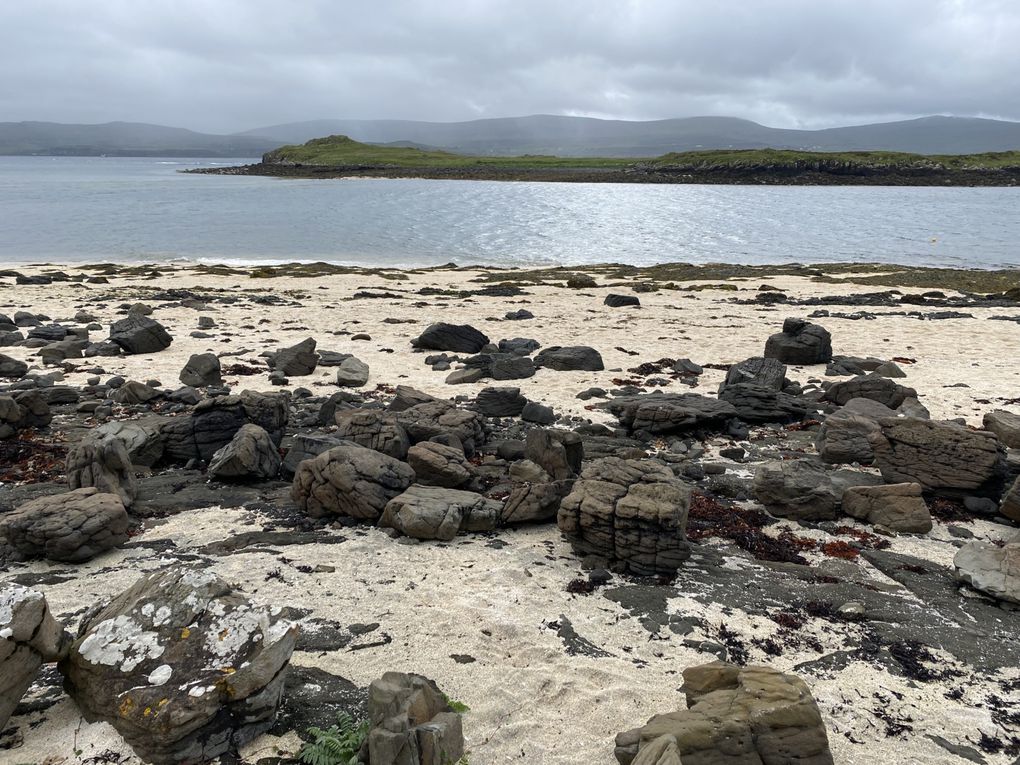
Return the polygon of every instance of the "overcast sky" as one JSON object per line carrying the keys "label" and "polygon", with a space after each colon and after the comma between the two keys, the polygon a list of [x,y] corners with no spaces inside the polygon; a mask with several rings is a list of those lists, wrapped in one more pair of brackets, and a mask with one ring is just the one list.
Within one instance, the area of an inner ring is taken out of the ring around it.
{"label": "overcast sky", "polygon": [[740,116],[778,127],[823,127],[942,113],[1020,120],[1020,0],[245,0],[1,0],[0,5],[0,121],[41,120],[68,122],[141,121],[220,133],[317,118],[396,118],[446,121],[544,113],[639,119],[708,115]]}

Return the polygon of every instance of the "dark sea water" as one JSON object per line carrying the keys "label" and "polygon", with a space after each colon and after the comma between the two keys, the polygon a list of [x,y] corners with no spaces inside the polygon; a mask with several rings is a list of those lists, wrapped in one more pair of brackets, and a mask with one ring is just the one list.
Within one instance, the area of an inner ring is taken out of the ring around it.
{"label": "dark sea water", "polygon": [[761,263],[867,261],[954,267],[1020,266],[1020,188],[785,187],[680,185],[560,184],[410,180],[304,180],[180,174],[181,168],[244,163],[250,160],[0,157],[0,257],[4,261],[151,261],[179,259],[253,263],[308,260],[374,265],[480,264],[510,266],[619,262],[637,265],[675,261]]}

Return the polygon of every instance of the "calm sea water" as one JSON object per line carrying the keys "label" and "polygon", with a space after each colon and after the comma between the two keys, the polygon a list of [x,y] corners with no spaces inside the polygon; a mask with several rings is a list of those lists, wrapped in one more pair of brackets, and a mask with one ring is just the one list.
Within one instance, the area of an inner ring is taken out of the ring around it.
{"label": "calm sea water", "polygon": [[1020,265],[1020,189],[994,188],[801,187],[563,184],[402,180],[313,181],[181,174],[179,168],[243,163],[250,160],[0,157],[0,258],[4,261],[154,261],[180,258],[210,262],[269,262],[313,260],[380,265],[482,264],[508,266],[618,262],[640,265],[674,261],[758,263],[872,261],[939,266],[999,267]]}

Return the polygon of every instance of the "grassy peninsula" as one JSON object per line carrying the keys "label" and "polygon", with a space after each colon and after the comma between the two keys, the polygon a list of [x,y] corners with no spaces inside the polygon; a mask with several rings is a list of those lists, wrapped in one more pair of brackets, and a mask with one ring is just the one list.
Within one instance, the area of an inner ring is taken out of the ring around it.
{"label": "grassy peninsula", "polygon": [[472,156],[424,147],[404,145],[379,145],[362,143],[345,136],[329,136],[298,145],[284,146],[264,154],[262,163],[232,168],[203,169],[195,172],[313,178],[370,177],[585,182],[767,184],[792,185],[945,185],[1020,186],[1020,151],[962,155],[926,155],[892,152],[817,152],[770,149],[713,150],[670,153],[651,159],[600,157],[564,157],[548,155],[500,156]]}

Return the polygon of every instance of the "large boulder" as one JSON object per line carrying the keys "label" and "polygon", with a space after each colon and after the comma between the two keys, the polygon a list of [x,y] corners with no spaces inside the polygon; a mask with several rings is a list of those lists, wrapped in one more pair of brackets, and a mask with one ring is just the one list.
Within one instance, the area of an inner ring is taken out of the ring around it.
{"label": "large boulder", "polygon": [[338,364],[336,381],[338,386],[343,387],[361,387],[367,384],[370,376],[370,370],[369,365],[353,356],[348,355]]}
{"label": "large boulder", "polygon": [[822,400],[831,402],[837,405],[842,406],[854,399],[863,398],[878,402],[891,409],[896,409],[909,399],[916,399],[917,393],[915,389],[900,385],[887,378],[872,374],[858,377],[831,385],[822,396]]}
{"label": "large boulder", "polygon": [[737,416],[737,410],[731,403],[697,394],[645,394],[618,397],[598,406],[613,414],[623,426],[632,431],[642,431],[654,435],[686,432],[699,429],[718,430],[723,428],[727,421]]}
{"label": "large boulder", "polygon": [[873,486],[859,486],[847,488],[842,497],[842,509],[848,515],[857,519],[898,532],[907,533],[926,533],[931,531],[933,525],[930,513],[922,496],[922,487],[915,483],[904,483]]}
{"label": "large boulder", "polygon": [[398,385],[395,389],[395,393],[394,397],[387,407],[388,411],[399,412],[404,411],[418,405],[437,401],[437,398],[412,387],[404,385]]}
{"label": "large boulder", "polygon": [[333,436],[316,434],[296,434],[292,440],[281,465],[281,471],[284,476],[292,479],[300,463],[307,459],[311,459],[332,448],[342,445],[343,440]]}
{"label": "large boulder", "polygon": [[219,358],[214,353],[205,353],[201,354],[192,354],[179,376],[180,382],[184,385],[198,388],[222,385],[221,366]]}
{"label": "large boulder", "polygon": [[453,711],[447,698],[434,682],[422,676],[393,672],[388,672],[369,686],[367,708],[370,730],[366,741],[367,762],[382,765],[449,765],[460,761],[464,754],[464,743],[461,715]]}
{"label": "large boulder", "polygon": [[125,405],[138,405],[147,403],[161,397],[163,393],[155,388],[137,380],[128,380],[114,390],[110,397],[114,402]]}
{"label": "large boulder", "polygon": [[995,410],[984,415],[983,426],[985,430],[994,433],[1007,448],[1020,448],[1020,415],[1002,410]]}
{"label": "large boulder", "polygon": [[653,716],[643,727],[619,734],[616,738],[616,757],[621,765],[774,765],[833,765],[823,719],[806,683],[798,677],[764,666],[740,666],[723,662],[712,663],[685,669],[683,690],[687,696],[687,709]]}
{"label": "large boulder", "polygon": [[11,582],[0,585],[0,730],[4,729],[21,698],[31,685],[42,664],[59,660],[66,652],[70,641],[62,626],[51,615],[47,602],[41,593]]}
{"label": "large boulder", "polygon": [[54,561],[77,563],[86,561],[127,541],[130,520],[118,494],[102,493],[94,488],[82,488],[67,493],[39,497],[21,505],[15,510],[0,517],[0,540],[5,541],[17,557],[24,559],[43,558]]}
{"label": "large boulder", "polygon": [[563,499],[558,515],[558,527],[580,556],[595,555],[612,565],[639,576],[672,575],[690,553],[685,531],[691,492],[665,465],[647,460],[627,460],[611,457],[593,463],[583,471],[569,495]]}
{"label": "large boulder", "polygon": [[534,428],[528,432],[525,443],[525,457],[540,467],[554,480],[563,480],[574,477],[580,473],[584,454],[583,441],[579,435],[571,431],[538,428]]}
{"label": "large boulder", "polygon": [[418,338],[411,341],[413,346],[421,349],[453,352],[460,353],[477,353],[490,342],[487,336],[470,325],[455,325],[441,322],[430,325]]}
{"label": "large boulder", "polygon": [[278,449],[264,428],[254,424],[249,423],[242,426],[228,443],[213,454],[208,467],[208,474],[210,478],[230,481],[251,479],[256,480],[273,478],[278,474],[282,462]]}
{"label": "large boulder", "polygon": [[414,471],[417,478],[417,482],[424,485],[451,488],[458,488],[470,482],[474,475],[469,462],[461,450],[444,444],[428,441],[411,446],[407,452],[407,462]]}
{"label": "large boulder", "polygon": [[24,362],[6,355],[0,353],[0,378],[20,379],[26,375],[28,371],[28,365]]}
{"label": "large boulder", "polygon": [[117,494],[126,508],[130,507],[138,493],[132,463],[123,442],[114,436],[106,435],[94,435],[81,441],[69,450],[65,463],[68,485],[71,490],[87,487],[95,487],[99,492]]}
{"label": "large boulder", "polygon": [[604,363],[600,353],[593,348],[586,346],[576,346],[564,347],[554,346],[541,350],[534,359],[535,366],[542,367],[558,371],[601,371],[605,369]]}
{"label": "large boulder", "polygon": [[396,414],[379,409],[357,408],[336,411],[335,418],[337,426],[336,436],[341,439],[351,441],[367,448],[373,449],[394,458],[402,460],[406,458],[409,446],[408,434],[398,422]]}
{"label": "large boulder", "polygon": [[798,318],[787,318],[784,322],[782,332],[768,337],[763,355],[767,358],[773,358],[785,364],[802,365],[810,365],[830,362],[832,356],[831,337],[829,332],[820,326]]}
{"label": "large boulder", "polygon": [[802,420],[807,414],[807,403],[799,397],[756,383],[732,383],[724,387],[719,394],[719,400],[732,404],[741,420],[752,423],[762,423],[769,422],[788,423]]}
{"label": "large boulder", "polygon": [[548,479],[540,482],[519,482],[514,484],[510,494],[504,504],[500,514],[500,522],[505,525],[514,525],[528,523],[542,523],[556,520],[563,500],[572,491],[575,481],[570,479],[556,481]]}
{"label": "large boulder", "polygon": [[515,417],[520,416],[528,402],[527,398],[520,393],[520,389],[516,387],[489,387],[479,391],[474,404],[475,409],[485,416],[492,417]]}
{"label": "large boulder", "polygon": [[754,496],[771,514],[796,520],[815,521],[836,519],[839,515],[844,491],[851,486],[864,486],[882,484],[881,478],[869,474],[850,471],[829,471],[821,464],[809,459],[766,462],[756,470],[753,482]]}
{"label": "large boulder", "polygon": [[248,422],[258,425],[267,431],[274,444],[279,445],[289,416],[289,403],[284,394],[278,393],[267,394],[244,390],[240,395],[224,396],[204,399],[195,406],[190,416],[181,416],[168,419],[163,423],[161,430],[166,459],[183,462],[195,459],[208,462],[215,452],[230,442],[239,429]]}
{"label": "large boulder", "polygon": [[777,391],[782,389],[786,381],[787,366],[775,358],[753,357],[730,366],[724,382],[720,387],[720,391],[728,386],[738,384],[751,383]]}
{"label": "large boulder", "polygon": [[815,443],[819,456],[824,462],[833,464],[846,463],[871,464],[874,459],[874,441],[881,430],[878,421],[883,418],[896,416],[895,412],[879,402],[866,398],[854,398],[847,402],[845,406],[829,415],[819,428]]}
{"label": "large boulder", "polygon": [[923,420],[914,418],[886,418],[879,421],[881,432],[873,437],[872,444],[875,456],[875,463],[887,483],[917,482],[927,491],[974,491],[995,483],[1002,478],[1004,471],[1004,452],[994,434],[986,431],[975,431],[955,423]]}
{"label": "large boulder", "polygon": [[176,566],[145,576],[113,600],[94,609],[81,620],[77,637],[60,667],[65,677],[65,687],[88,722],[108,721],[144,761],[161,765],[207,762],[250,741],[271,727],[281,700],[286,669],[295,644],[298,628],[272,611],[254,605],[216,575],[206,570]]}
{"label": "large boulder", "polygon": [[1020,542],[1013,541],[1001,546],[993,543],[975,541],[966,544],[955,555],[954,564],[958,578],[975,588],[997,599],[1020,605]]}
{"label": "large boulder", "polygon": [[159,352],[170,346],[172,342],[172,337],[160,323],[146,316],[138,314],[130,314],[125,318],[113,323],[110,328],[109,340],[119,346],[125,354],[142,354]]}
{"label": "large boulder", "polygon": [[1018,476],[1004,493],[1000,502],[999,511],[1002,515],[1014,521],[1020,522],[1020,478]]}
{"label": "large boulder", "polygon": [[120,441],[124,446],[132,465],[150,467],[156,464],[163,455],[164,447],[161,432],[164,420],[158,417],[151,417],[147,419],[129,420],[113,420],[97,427],[92,433],[93,438],[113,437]]}
{"label": "large boulder", "polygon": [[415,479],[414,471],[406,464],[379,452],[353,443],[345,443],[300,464],[294,477],[291,496],[300,508],[313,517],[340,515],[355,519],[376,522],[390,500],[404,492]]}
{"label": "large boulder", "polygon": [[316,346],[315,338],[308,338],[293,346],[279,350],[270,356],[268,362],[271,369],[278,371],[287,377],[298,376],[306,376],[312,374],[318,363],[319,355],[315,352]]}
{"label": "large boulder", "polygon": [[502,504],[472,492],[415,484],[388,502],[378,524],[381,528],[392,528],[407,536],[419,539],[448,541],[453,539],[459,531],[490,531],[497,526]]}
{"label": "large boulder", "polygon": [[30,428],[44,427],[51,422],[52,416],[49,405],[44,396],[38,390],[28,390],[13,396],[0,395],[0,440],[10,438],[20,431]]}
{"label": "large boulder", "polygon": [[397,414],[397,421],[406,430],[412,444],[440,437],[456,439],[462,446],[466,455],[471,456],[477,448],[483,445],[485,440],[485,426],[484,419],[480,413],[458,408],[452,401],[436,400],[411,407]]}

